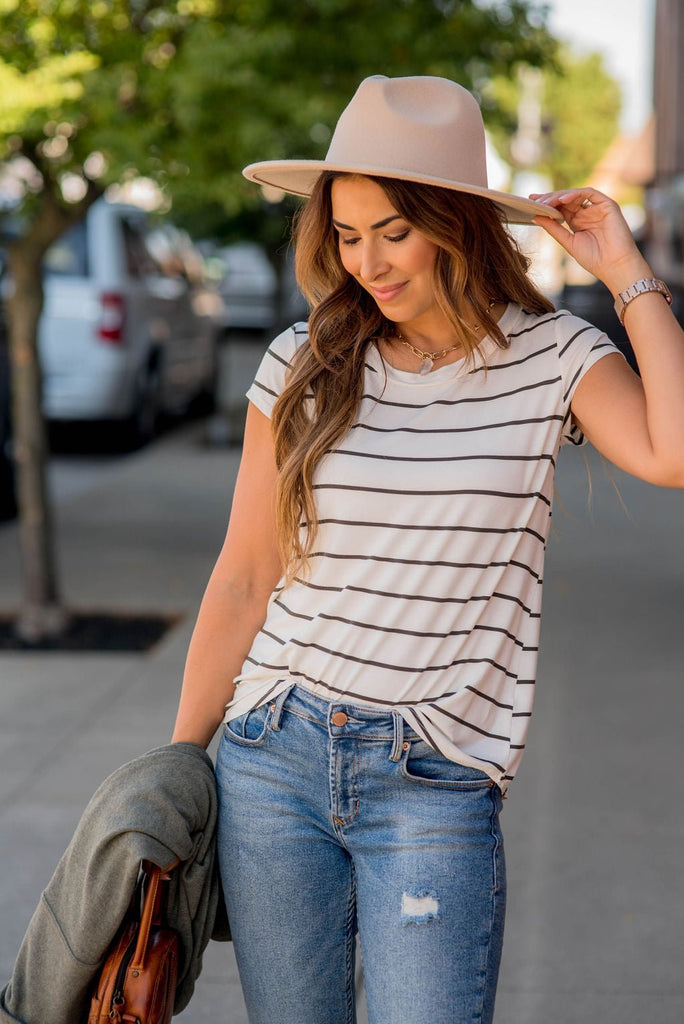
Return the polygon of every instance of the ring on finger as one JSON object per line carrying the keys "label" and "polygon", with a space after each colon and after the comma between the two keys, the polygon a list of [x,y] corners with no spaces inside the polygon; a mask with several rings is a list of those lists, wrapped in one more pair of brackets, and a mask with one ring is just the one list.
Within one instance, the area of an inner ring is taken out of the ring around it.
{"label": "ring on finger", "polygon": [[580,204],[581,208],[588,208],[592,206],[592,203],[590,199],[586,198]]}

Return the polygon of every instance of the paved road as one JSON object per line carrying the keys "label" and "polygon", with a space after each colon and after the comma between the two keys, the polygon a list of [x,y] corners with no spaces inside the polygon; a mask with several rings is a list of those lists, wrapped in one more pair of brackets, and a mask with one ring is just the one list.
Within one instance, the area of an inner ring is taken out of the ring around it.
{"label": "paved road", "polygon": [[[562,454],[547,577],[540,682],[530,745],[504,813],[511,893],[496,1024],[681,1024],[684,1014],[681,950],[684,931],[683,815],[679,786],[683,713],[684,493],[654,490],[616,473],[619,499],[600,461],[589,456],[594,495],[588,508],[586,472],[581,454],[573,451]],[[148,655],[0,654],[0,979],[7,976],[29,916],[95,786],[116,766],[168,738],[185,650],[202,589],[223,534],[239,450],[205,445],[206,425],[199,422],[163,438],[152,447],[73,481],[73,463],[64,477],[57,518],[62,577],[68,602],[77,607],[166,610],[181,615],[178,626]],[[179,1019],[188,1024],[246,1021],[230,948],[211,944],[193,1003]],[[20,578],[14,526],[0,527],[0,612],[15,606]],[[238,395],[237,372],[227,390]],[[255,358],[241,354],[244,368]]]}

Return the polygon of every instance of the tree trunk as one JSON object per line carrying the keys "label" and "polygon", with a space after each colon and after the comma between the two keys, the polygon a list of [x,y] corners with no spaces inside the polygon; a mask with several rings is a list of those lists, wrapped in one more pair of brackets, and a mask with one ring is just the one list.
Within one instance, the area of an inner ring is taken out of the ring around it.
{"label": "tree trunk", "polygon": [[42,378],[38,345],[38,328],[43,305],[42,261],[48,247],[69,227],[83,217],[100,192],[92,185],[86,198],[76,206],[65,208],[50,189],[43,194],[36,214],[21,237],[9,246],[8,266],[12,287],[7,302],[9,347],[11,364],[13,449],[16,469],[20,538],[23,572],[23,599],[15,627],[22,639],[34,642],[47,639],[63,632],[68,622],[68,615],[61,599],[57,575],[54,534],[47,478],[48,447],[47,432],[42,410]]}
{"label": "tree trunk", "polygon": [[43,293],[40,262],[25,244],[19,242],[10,247],[9,269],[14,289],[8,301],[8,323],[11,360],[13,449],[16,468],[17,492],[20,521],[20,539],[23,569],[23,601],[15,628],[22,638],[34,641],[53,636],[63,630],[67,617],[60,601],[55,561],[53,528],[47,481],[47,464],[48,452],[47,433],[42,414],[41,372],[37,345],[38,327],[43,305]]}

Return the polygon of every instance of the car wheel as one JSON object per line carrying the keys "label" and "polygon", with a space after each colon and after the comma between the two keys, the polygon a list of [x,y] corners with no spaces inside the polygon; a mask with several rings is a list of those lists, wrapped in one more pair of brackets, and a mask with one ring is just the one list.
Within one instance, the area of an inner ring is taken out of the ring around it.
{"label": "car wheel", "polygon": [[125,442],[127,446],[135,448],[144,446],[155,436],[157,428],[160,409],[160,374],[158,364],[154,363],[149,365],[141,372],[136,389],[135,403],[133,411],[126,424],[125,433]]}

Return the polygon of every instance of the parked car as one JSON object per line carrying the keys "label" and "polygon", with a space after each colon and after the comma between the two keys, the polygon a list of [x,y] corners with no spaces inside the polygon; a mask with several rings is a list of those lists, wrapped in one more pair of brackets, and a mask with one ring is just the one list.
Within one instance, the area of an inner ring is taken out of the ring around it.
{"label": "parked car", "polygon": [[218,286],[226,308],[226,328],[272,330],[278,317],[279,288],[277,274],[264,248],[257,243],[246,241],[232,244],[218,250],[216,254],[222,265],[222,276]]}
{"label": "parked car", "polygon": [[180,411],[199,398],[212,396],[215,384],[217,326],[211,315],[197,311],[196,302],[199,285],[189,277],[182,254],[173,252],[173,233],[166,238],[166,262],[156,259],[148,217],[141,209],[100,200],[91,207],[85,220],[63,235],[47,252],[44,263],[44,308],[38,337],[43,370],[43,407],[47,420],[115,420],[131,442],[142,443],[152,436],[159,413]]}

